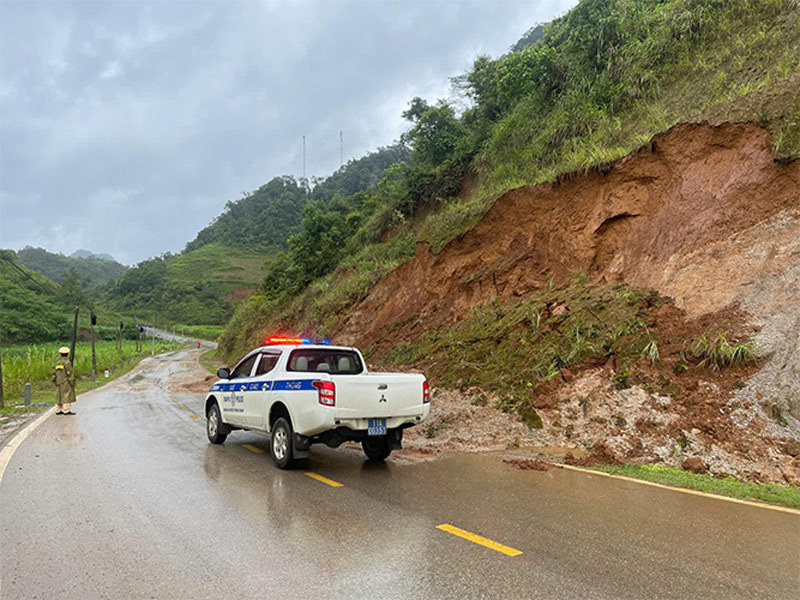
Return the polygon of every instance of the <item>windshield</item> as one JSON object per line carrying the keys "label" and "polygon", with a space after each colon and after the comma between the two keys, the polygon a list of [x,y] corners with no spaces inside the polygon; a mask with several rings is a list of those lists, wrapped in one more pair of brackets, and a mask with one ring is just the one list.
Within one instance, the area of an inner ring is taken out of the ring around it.
{"label": "windshield", "polygon": [[288,371],[301,372],[323,372],[333,374],[359,374],[364,370],[358,354],[352,350],[322,349],[299,349],[293,351],[289,359]]}

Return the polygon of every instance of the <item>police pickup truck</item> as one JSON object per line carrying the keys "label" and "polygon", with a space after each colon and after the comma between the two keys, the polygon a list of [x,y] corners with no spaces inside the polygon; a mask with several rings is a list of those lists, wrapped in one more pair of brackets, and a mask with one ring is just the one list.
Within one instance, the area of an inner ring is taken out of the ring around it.
{"label": "police pickup truck", "polygon": [[207,435],[212,444],[223,444],[231,430],[240,429],[269,433],[272,459],[279,468],[288,468],[295,459],[308,457],[311,444],[322,443],[334,448],[346,441],[359,441],[369,460],[384,460],[394,449],[400,449],[404,430],[425,420],[429,413],[430,390],[423,374],[369,373],[358,349],[332,345],[328,342],[302,339],[270,338],[267,344],[252,351],[239,361],[233,369],[221,368],[217,373],[220,380],[214,383],[206,398]]}

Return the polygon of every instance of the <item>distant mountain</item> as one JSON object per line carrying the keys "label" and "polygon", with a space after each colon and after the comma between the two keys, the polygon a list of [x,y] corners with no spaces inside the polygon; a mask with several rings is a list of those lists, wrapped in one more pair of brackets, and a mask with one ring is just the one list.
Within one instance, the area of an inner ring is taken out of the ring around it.
{"label": "distant mountain", "polygon": [[90,258],[96,258],[114,262],[116,262],[113,256],[105,253],[99,254],[94,253],[90,251],[83,249],[78,249],[69,256],[69,258],[77,258],[81,259]]}
{"label": "distant mountain", "polygon": [[101,286],[117,280],[128,269],[123,265],[119,264],[106,254],[102,255],[95,255],[85,250],[79,250],[68,257],[61,254],[52,253],[42,248],[35,248],[28,246],[17,253],[17,259],[19,263],[32,270],[42,274],[48,278],[60,283],[69,269],[74,269],[83,281],[88,281],[90,286]]}

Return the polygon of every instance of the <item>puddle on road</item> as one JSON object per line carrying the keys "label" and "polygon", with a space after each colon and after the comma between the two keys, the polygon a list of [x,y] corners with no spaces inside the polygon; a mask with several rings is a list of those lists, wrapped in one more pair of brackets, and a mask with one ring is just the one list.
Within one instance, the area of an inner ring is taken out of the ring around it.
{"label": "puddle on road", "polygon": [[81,443],[87,439],[87,434],[80,432],[69,432],[63,433],[55,437],[57,441],[64,444],[68,446],[72,446],[77,445]]}

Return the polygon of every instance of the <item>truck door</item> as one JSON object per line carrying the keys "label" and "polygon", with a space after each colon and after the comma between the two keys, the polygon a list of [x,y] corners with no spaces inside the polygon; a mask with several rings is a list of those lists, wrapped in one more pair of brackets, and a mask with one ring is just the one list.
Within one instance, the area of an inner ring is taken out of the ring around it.
{"label": "truck door", "polygon": [[247,386],[244,398],[244,417],[246,425],[259,429],[266,429],[266,420],[267,400],[273,384],[272,372],[282,352],[266,350],[261,352],[254,374]]}
{"label": "truck door", "polygon": [[255,353],[245,358],[236,366],[229,379],[226,385],[226,394],[223,395],[223,402],[221,408],[223,415],[223,420],[227,423],[239,426],[246,426],[245,415],[245,395],[251,380],[252,371],[259,354]]}

